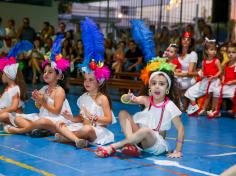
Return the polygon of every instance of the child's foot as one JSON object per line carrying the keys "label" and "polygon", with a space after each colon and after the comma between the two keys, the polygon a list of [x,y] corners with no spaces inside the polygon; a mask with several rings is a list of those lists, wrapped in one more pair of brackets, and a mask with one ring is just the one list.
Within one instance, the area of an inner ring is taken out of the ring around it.
{"label": "child's foot", "polygon": [[139,150],[135,145],[131,144],[125,144],[123,148],[122,149],[122,153],[125,155],[133,157],[137,157],[141,155],[140,151]]}
{"label": "child's foot", "polygon": [[206,110],[204,109],[203,109],[199,111],[198,114],[199,116],[204,115],[206,114]]}
{"label": "child's foot", "polygon": [[218,117],[222,116],[220,115],[222,114],[218,111],[208,111],[207,115],[208,113],[208,116],[209,120],[210,119]]}
{"label": "child's foot", "polygon": [[6,133],[10,133],[8,134],[12,133],[10,132],[10,128],[14,126],[10,125],[6,124],[8,125],[4,125],[3,127],[3,131]]}
{"label": "child's foot", "polygon": [[76,148],[84,148],[88,146],[88,141],[84,139],[77,139],[75,140]]}
{"label": "child's foot", "polygon": [[54,137],[54,141],[57,142],[69,142],[69,140],[65,137],[62,135],[58,133],[55,133]]}
{"label": "child's foot", "polygon": [[193,105],[190,104],[187,110],[187,114],[189,115],[193,114],[199,110],[199,106],[197,104]]}
{"label": "child's foot", "polygon": [[103,146],[98,147],[95,153],[98,157],[104,158],[114,155],[116,152],[116,150],[113,145],[108,145],[110,146],[102,147]]}

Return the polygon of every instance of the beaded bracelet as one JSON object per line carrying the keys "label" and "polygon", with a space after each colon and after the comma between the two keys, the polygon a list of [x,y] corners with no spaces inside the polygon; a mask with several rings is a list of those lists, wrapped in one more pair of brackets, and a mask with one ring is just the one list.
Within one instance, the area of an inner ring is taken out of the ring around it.
{"label": "beaded bracelet", "polygon": [[130,100],[126,101],[125,102],[124,97],[128,94],[123,94],[121,97],[121,102],[125,104],[129,104],[131,101],[131,97]]}

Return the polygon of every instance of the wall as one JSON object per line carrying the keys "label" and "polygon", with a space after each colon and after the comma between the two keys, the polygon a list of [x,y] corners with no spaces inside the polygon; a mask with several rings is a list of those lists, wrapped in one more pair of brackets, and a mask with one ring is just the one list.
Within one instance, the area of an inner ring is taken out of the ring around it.
{"label": "wall", "polygon": [[29,17],[31,26],[37,31],[39,31],[42,27],[42,25],[44,21],[49,21],[57,30],[58,24],[58,14],[57,5],[58,3],[53,0],[52,1],[52,6],[43,6],[27,5],[23,4],[11,3],[0,2],[0,17],[1,15],[3,21],[2,22],[3,26],[5,26],[7,22],[8,19],[14,19],[16,23],[16,29],[18,29],[22,23],[22,19],[25,17]]}

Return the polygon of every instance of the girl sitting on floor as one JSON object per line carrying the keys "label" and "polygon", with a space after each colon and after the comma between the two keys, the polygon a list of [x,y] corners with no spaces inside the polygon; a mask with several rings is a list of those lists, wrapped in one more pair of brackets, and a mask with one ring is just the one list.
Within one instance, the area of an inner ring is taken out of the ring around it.
{"label": "girl sitting on floor", "polygon": [[184,130],[182,122],[180,117],[181,113],[178,107],[174,104],[173,100],[177,102],[179,101],[177,94],[178,89],[175,84],[173,70],[174,69],[172,64],[169,64],[162,61],[155,61],[149,63],[146,67],[141,73],[141,78],[144,82],[144,83],[149,85],[149,96],[140,96],[136,97],[130,91],[128,94],[124,94],[121,98],[121,101],[124,103],[140,104],[145,106],[144,110],[135,114],[132,119],[130,114],[126,111],[121,111],[119,114],[119,118],[122,129],[125,134],[126,138],[123,140],[105,147],[97,147],[96,155],[100,157],[106,157],[110,156],[115,153],[117,149],[122,148],[122,153],[132,156],[138,156],[139,152],[138,148],[143,151],[157,155],[161,154],[169,150],[167,142],[165,139],[166,133],[171,127],[171,123],[172,121],[178,132],[176,143],[176,149],[172,152],[167,155],[174,158],[174,157],[178,158],[182,156],[182,147],[184,139]]}

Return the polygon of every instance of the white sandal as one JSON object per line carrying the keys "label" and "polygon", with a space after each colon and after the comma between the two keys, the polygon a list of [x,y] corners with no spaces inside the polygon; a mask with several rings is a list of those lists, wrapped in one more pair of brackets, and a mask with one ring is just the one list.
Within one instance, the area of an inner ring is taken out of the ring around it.
{"label": "white sandal", "polygon": [[84,139],[76,139],[75,142],[76,148],[84,148],[88,146],[88,141]]}

